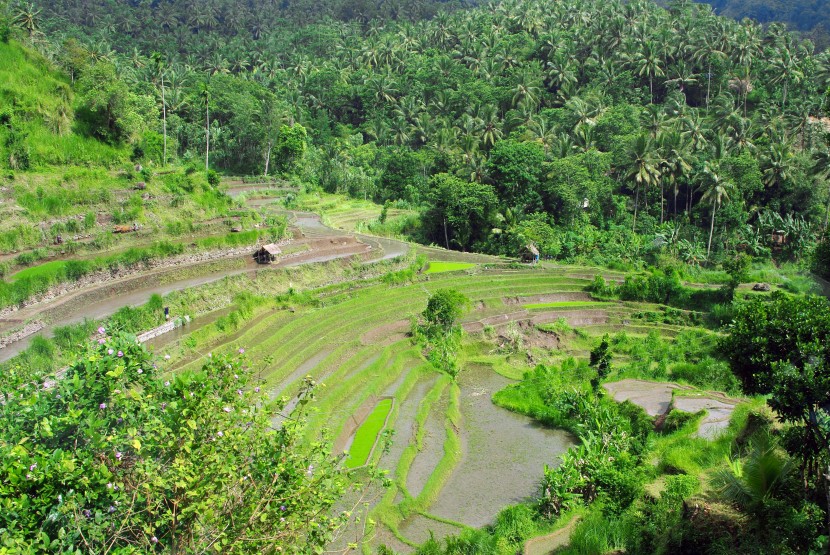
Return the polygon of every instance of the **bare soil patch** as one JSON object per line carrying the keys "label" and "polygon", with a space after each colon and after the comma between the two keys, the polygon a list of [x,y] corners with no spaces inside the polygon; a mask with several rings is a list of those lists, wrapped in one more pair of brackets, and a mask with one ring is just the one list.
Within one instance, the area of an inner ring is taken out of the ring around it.
{"label": "bare soil patch", "polygon": [[365,345],[376,344],[393,336],[405,335],[410,330],[410,322],[407,320],[400,320],[395,322],[389,323],[370,330],[363,334],[360,339],[361,343]]}
{"label": "bare soil patch", "polygon": [[644,409],[650,416],[655,417],[666,413],[670,409],[673,391],[681,387],[677,384],[652,382],[634,379],[626,379],[617,382],[607,383],[602,386],[611,393],[616,401],[621,402],[628,400]]}

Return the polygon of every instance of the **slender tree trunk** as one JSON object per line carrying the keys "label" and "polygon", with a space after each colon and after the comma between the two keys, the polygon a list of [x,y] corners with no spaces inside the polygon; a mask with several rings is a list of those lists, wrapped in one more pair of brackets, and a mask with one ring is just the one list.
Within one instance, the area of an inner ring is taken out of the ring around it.
{"label": "slender tree trunk", "polygon": [[674,189],[673,193],[674,193],[673,204],[674,220],[676,224],[677,216],[677,199],[679,192],[678,186],[676,182],[674,185]]}
{"label": "slender tree trunk", "polygon": [[662,179],[661,180],[660,184],[661,190],[661,196],[660,201],[661,215],[660,220],[661,226],[664,222],[664,183]]}
{"label": "slender tree trunk", "polygon": [[708,66],[707,78],[707,82],[706,105],[706,110],[708,115],[710,100],[711,77],[711,60]]}
{"label": "slender tree trunk", "polygon": [[636,232],[636,224],[638,207],[639,199],[639,191],[640,187],[638,183],[635,189],[635,204],[633,224],[632,231],[633,233]]}
{"label": "slender tree trunk", "polygon": [[273,141],[269,140],[267,149],[266,154],[265,160],[264,177],[268,177],[270,158],[272,147],[272,142]]}
{"label": "slender tree trunk", "polygon": [[826,208],[825,217],[823,226],[823,230],[826,232],[828,228],[828,223],[830,223],[830,197],[829,195]]}
{"label": "slender tree trunk", "polygon": [[205,164],[205,168],[207,172],[209,169],[209,127],[210,123],[209,116],[209,106],[206,102],[206,147]]}
{"label": "slender tree trunk", "polygon": [[788,89],[788,84],[785,78],[784,83],[783,91],[782,104],[782,110],[784,110],[786,106],[787,95]]}
{"label": "slender tree trunk", "polygon": [[443,226],[445,238],[445,241],[446,249],[449,250],[448,234],[447,227],[446,217],[444,217],[443,220]]}
{"label": "slender tree trunk", "polygon": [[166,114],[166,110],[165,91],[163,75],[162,74],[161,79],[162,107],[163,109],[163,159],[162,166],[166,166],[167,160],[167,137]]}
{"label": "slender tree trunk", "polygon": [[713,235],[715,217],[717,205],[716,203],[713,203],[712,215],[710,225],[710,232],[707,251],[707,259],[709,259],[711,251],[711,247]]}

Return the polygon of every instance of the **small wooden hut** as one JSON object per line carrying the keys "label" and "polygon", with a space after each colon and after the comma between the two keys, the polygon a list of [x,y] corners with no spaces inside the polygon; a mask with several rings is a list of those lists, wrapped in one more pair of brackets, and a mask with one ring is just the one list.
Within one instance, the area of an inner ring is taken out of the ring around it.
{"label": "small wooden hut", "polygon": [[788,238],[786,232],[782,230],[777,230],[772,232],[771,239],[772,249],[776,251],[781,250],[788,242]]}
{"label": "small wooden hut", "polygon": [[269,264],[275,262],[281,253],[281,249],[275,244],[268,244],[263,246],[254,253],[253,258],[260,264]]}

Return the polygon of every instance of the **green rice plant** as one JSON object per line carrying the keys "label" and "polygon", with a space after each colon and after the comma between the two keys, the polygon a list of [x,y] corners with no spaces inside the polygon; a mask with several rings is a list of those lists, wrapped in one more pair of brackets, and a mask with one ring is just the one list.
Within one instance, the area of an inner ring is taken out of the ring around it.
{"label": "green rice plant", "polygon": [[392,399],[381,399],[366,419],[357,430],[348,457],[345,462],[345,466],[350,469],[366,464],[371,452],[378,440],[379,434],[383,429],[392,406]]}
{"label": "green rice plant", "polygon": [[447,262],[437,261],[433,262],[430,262],[425,274],[433,274],[458,271],[472,268],[476,266],[476,264],[459,262]]}

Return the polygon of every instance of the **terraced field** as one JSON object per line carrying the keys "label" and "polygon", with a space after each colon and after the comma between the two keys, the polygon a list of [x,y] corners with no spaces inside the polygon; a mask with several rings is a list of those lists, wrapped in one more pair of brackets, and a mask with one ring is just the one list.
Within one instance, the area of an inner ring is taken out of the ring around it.
{"label": "terraced field", "polygon": [[[377,495],[370,508],[376,528],[366,531],[369,545],[386,544],[405,553],[432,533],[438,537],[490,523],[500,508],[534,495],[543,464],[556,465],[559,455],[574,443],[565,432],[537,427],[527,418],[494,406],[490,397],[538,362],[551,362],[571,355],[586,356],[594,337],[623,328],[637,334],[637,326],[630,325],[638,311],[661,309],[634,303],[595,302],[585,291],[593,275],[591,269],[555,268],[512,268],[477,264],[454,271],[423,275],[413,283],[394,287],[376,282],[324,289],[316,294],[320,306],[295,306],[290,309],[263,307],[235,334],[196,345],[185,335],[160,348],[170,356],[173,369],[200,365],[207,355],[244,349],[274,399],[283,398],[286,403],[285,416],[295,407],[293,399],[303,379],[310,376],[320,384],[306,431],[307,440],[316,441],[325,431],[335,453],[349,447],[368,415],[374,435],[386,430],[393,440],[389,448],[372,450],[368,460],[389,472],[393,487]],[[408,337],[411,319],[423,311],[431,293],[442,288],[456,288],[473,302],[461,321],[466,333],[460,361],[462,370],[457,382],[432,368]],[[683,326],[642,326],[644,334],[654,329],[669,338]],[[504,348],[508,337],[518,332],[523,348],[513,352]],[[389,397],[395,400],[378,416],[371,410]],[[375,439],[361,436],[358,440],[365,450]]]}

